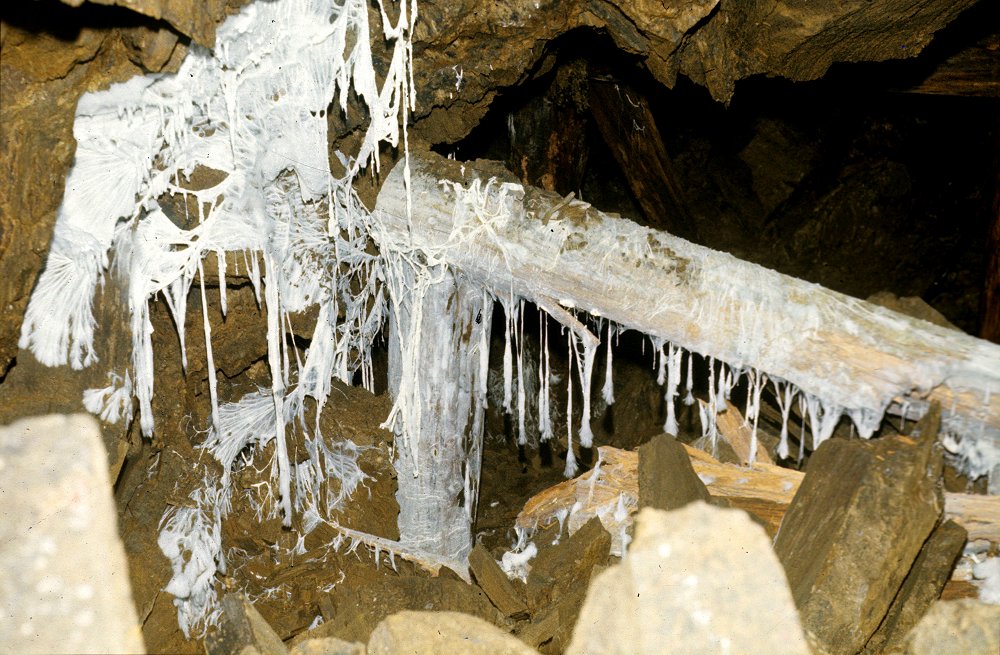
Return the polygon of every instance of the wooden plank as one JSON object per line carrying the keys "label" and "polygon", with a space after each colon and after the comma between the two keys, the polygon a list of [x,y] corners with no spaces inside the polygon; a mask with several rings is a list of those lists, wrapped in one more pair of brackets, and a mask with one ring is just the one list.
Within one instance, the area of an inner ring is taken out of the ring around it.
{"label": "wooden plank", "polygon": [[[635,508],[638,495],[638,453],[601,445],[597,450],[602,466],[542,491],[528,500],[515,522],[518,528],[530,530],[550,524],[562,513],[563,519],[572,527],[596,515],[605,507],[617,505],[620,495],[626,499],[625,506]],[[755,514],[771,525],[777,526],[802,481],[803,473],[773,465],[760,463],[747,467],[719,462],[703,451],[685,445],[693,467],[713,497],[729,499],[731,503]],[[1000,544],[1000,496],[945,493],[944,518],[953,520],[968,531],[970,540],[982,539]],[[570,515],[569,511],[577,502],[579,507]],[[594,481],[595,470],[598,479]]]}
{"label": "wooden plank", "polygon": [[[894,401],[909,407],[910,416],[921,413],[933,399],[944,409],[944,429],[963,436],[965,454],[1000,449],[1000,346],[876,306],[600,212],[589,205],[537,189],[521,187],[509,173],[480,173],[472,166],[430,154],[411,154],[408,170],[402,161],[389,175],[379,197],[373,234],[382,248],[417,251],[436,262],[446,263],[498,294],[581,310],[738,367],[749,366],[791,383],[822,401],[826,409],[850,413],[865,437],[877,426],[885,409]],[[986,465],[973,459],[969,468]]]}

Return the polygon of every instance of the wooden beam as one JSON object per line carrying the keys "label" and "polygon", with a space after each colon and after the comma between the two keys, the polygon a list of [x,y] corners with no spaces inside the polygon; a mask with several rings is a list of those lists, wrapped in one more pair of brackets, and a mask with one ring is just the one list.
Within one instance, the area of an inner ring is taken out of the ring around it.
{"label": "wooden beam", "polygon": [[945,430],[962,436],[961,452],[971,457],[968,468],[978,475],[1000,449],[1000,346],[882,308],[599,211],[585,203],[517,184],[513,177],[493,169],[482,173],[479,163],[465,164],[430,154],[411,154],[408,170],[402,161],[389,175],[379,195],[375,218],[375,236],[381,247],[419,251],[430,260],[445,263],[498,294],[520,297],[544,306],[574,308],[722,361],[736,368],[751,367],[791,383],[822,402],[826,411],[850,414],[863,437],[872,434],[887,407],[908,408],[910,416],[921,413],[931,400],[941,402]]}
{"label": "wooden beam", "polygon": [[[625,507],[638,508],[638,456],[636,452],[602,446],[597,449],[602,466],[542,491],[529,499],[516,519],[516,527],[529,531],[563,518],[571,527],[581,525],[597,514],[603,519],[613,516],[620,496],[626,497]],[[713,497],[723,498],[761,519],[773,535],[806,474],[767,463],[747,467],[719,462],[703,451],[685,445],[695,471],[703,481]],[[996,496],[945,493],[944,518],[954,520],[968,531],[970,540],[982,539],[1000,544],[1000,497]],[[607,526],[614,535],[619,526]]]}
{"label": "wooden beam", "polygon": [[400,543],[409,551],[430,553],[448,561],[465,561],[472,546],[471,526],[478,494],[483,434],[487,369],[482,352],[489,342],[491,321],[481,319],[492,314],[492,301],[479,286],[465,281],[462,275],[437,266],[425,285],[416,282],[417,274],[404,263],[403,282],[390,292],[388,387],[396,403],[389,421],[394,432],[399,512]]}
{"label": "wooden beam", "polygon": [[623,80],[600,74],[592,76],[590,84],[590,112],[605,142],[614,157],[649,225],[691,239],[697,239],[697,226],[687,211],[683,195],[677,184],[673,166],[648,101],[643,93]]}
{"label": "wooden beam", "polygon": [[972,45],[957,52],[942,61],[921,81],[902,90],[909,93],[958,96],[985,97],[995,98],[1000,96],[1000,32],[989,36]]}

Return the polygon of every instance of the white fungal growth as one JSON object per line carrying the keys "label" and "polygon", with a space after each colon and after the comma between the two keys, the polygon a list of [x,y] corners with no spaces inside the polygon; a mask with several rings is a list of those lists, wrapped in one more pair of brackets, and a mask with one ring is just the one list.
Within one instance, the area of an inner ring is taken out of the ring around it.
{"label": "white fungal growth", "polygon": [[618,334],[611,321],[608,320],[606,334],[606,351],[605,380],[602,389],[602,396],[605,403],[609,406],[614,404],[613,373],[612,365],[613,357],[613,350],[612,343],[613,337]]}
{"label": "white fungal growth", "polygon": [[678,395],[678,389],[681,379],[682,350],[673,344],[668,344],[667,361],[666,389],[664,399],[666,406],[666,418],[663,428],[665,433],[675,436],[679,433],[675,410],[675,399]]}
{"label": "white fungal growth", "polygon": [[[384,319],[379,257],[369,254],[370,218],[351,190],[351,178],[365,165],[377,162],[378,143],[398,144],[402,120],[413,103],[410,38],[416,13],[415,0],[399,2],[392,19],[380,1],[381,37],[391,46],[389,64],[376,76],[370,46],[369,3],[359,0],[280,0],[249,4],[219,27],[215,50],[193,46],[177,74],[139,77],[80,98],[74,125],[77,148],[46,265],[27,309],[19,343],[45,364],[84,367],[96,362],[92,298],[114,252],[115,282],[125,285],[131,314],[132,368],[108,389],[87,391],[86,406],[111,422],[131,411],[130,393],[138,399],[141,429],[148,436],[155,430],[150,402],[154,391],[150,298],[162,294],[177,326],[184,367],[187,363],[184,328],[187,299],[196,275],[201,295],[212,411],[212,429],[206,445],[223,463],[223,479],[205,486],[194,510],[182,508],[166,516],[160,544],[176,572],[168,589],[177,596],[180,626],[186,631],[212,614],[212,560],[219,562],[218,528],[234,458],[246,445],[276,439],[278,494],[285,524],[290,526],[292,507],[306,507],[321,477],[343,475],[341,489],[349,491],[359,474],[350,466],[351,451],[332,451],[314,434],[308,461],[292,467],[285,443],[285,425],[301,413],[306,395],[325,403],[331,378],[350,379],[358,368],[371,386],[370,347]],[[259,255],[264,257],[271,389],[229,406],[221,402],[216,379],[202,258],[213,255],[218,264],[221,313],[226,314],[226,253],[243,251],[247,272],[260,302]],[[370,116],[358,154],[340,158],[348,170],[347,178],[333,178],[328,166],[327,108],[334,99],[344,115],[353,96]],[[303,362],[284,346],[289,313],[320,305],[316,334]],[[163,200],[172,196],[198,207],[198,216],[168,217]],[[219,181],[209,188],[191,190],[188,180],[205,171]]]}
{"label": "white fungal growth", "polygon": [[572,330],[567,330],[568,365],[567,376],[567,398],[566,407],[567,451],[564,472],[565,478],[571,478],[575,476],[578,469],[573,446],[572,420],[573,408],[573,393],[572,372],[576,351],[574,344],[574,335]]}
{"label": "white fungal growth", "polygon": [[789,438],[788,426],[789,416],[795,392],[793,384],[775,379],[771,379],[774,387],[775,393],[782,419],[780,436],[777,451],[778,456],[782,459],[786,459],[789,455],[788,444],[788,436]]}
{"label": "white fungal growth", "polygon": [[90,412],[100,417],[102,421],[114,424],[123,418],[126,423],[132,419],[132,406],[133,392],[130,374],[127,369],[123,377],[115,373],[109,373],[110,382],[108,386],[102,389],[89,389],[84,392],[83,401],[85,408]]}
{"label": "white fungal growth", "polygon": [[693,353],[688,352],[687,363],[686,388],[686,394],[684,400],[685,405],[690,406],[694,404],[695,400],[693,393]]}
{"label": "white fungal growth", "polygon": [[207,475],[202,486],[190,494],[193,507],[170,507],[161,520],[157,545],[171,562],[174,574],[164,590],[174,596],[174,603],[178,610],[178,623],[185,636],[196,635],[203,636],[207,628],[216,622],[221,611],[218,605],[218,593],[214,584],[216,571],[225,571],[225,561],[222,551],[221,523],[228,509],[230,488]]}
{"label": "white fungal growth", "polygon": [[[593,435],[590,423],[591,415],[591,388],[594,363],[598,341],[589,334],[578,337],[572,329],[570,332],[573,343],[574,357],[577,367],[582,395],[582,410],[581,423],[579,432],[580,444],[582,448],[592,448]],[[567,413],[567,421],[571,420],[571,414]]]}
{"label": "white fungal growth", "polygon": [[540,360],[538,370],[539,380],[538,403],[538,420],[540,435],[540,441],[545,442],[553,439],[553,433],[550,410],[550,386],[553,374],[551,370],[548,337],[548,323],[546,314],[539,312],[541,346],[539,356]]}

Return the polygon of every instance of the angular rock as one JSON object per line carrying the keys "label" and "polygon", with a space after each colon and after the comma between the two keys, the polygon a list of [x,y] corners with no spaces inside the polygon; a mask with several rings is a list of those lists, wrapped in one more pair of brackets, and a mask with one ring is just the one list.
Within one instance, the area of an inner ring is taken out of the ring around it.
{"label": "angular rock", "polygon": [[487,550],[482,545],[476,545],[469,554],[469,566],[475,581],[494,605],[506,617],[522,617],[527,614],[527,607],[525,601],[517,592],[510,580]]}
{"label": "angular rock", "polygon": [[940,487],[941,457],[935,446],[941,410],[936,406],[917,424],[912,437],[885,438],[869,442],[833,439],[823,443],[810,460],[807,473],[784,518],[775,541],[775,550],[785,569],[804,627],[823,651],[851,655],[859,651],[878,627],[919,551],[943,512],[943,495]]}
{"label": "angular rock", "polygon": [[461,653],[465,655],[537,655],[537,651],[530,648],[513,636],[486,622],[473,616],[457,612],[427,612],[403,611],[388,617],[379,624],[372,633],[368,643],[367,655],[435,655],[447,653]]}
{"label": "angular rock", "polygon": [[549,605],[567,591],[585,589],[589,581],[594,566],[606,563],[610,550],[611,538],[602,525],[599,519],[595,517],[556,547],[542,549],[532,562],[527,581],[527,592],[530,607],[536,611]]}
{"label": "angular rock", "polygon": [[1000,607],[971,599],[936,602],[906,638],[905,655],[996,655],[1000,650]]}
{"label": "angular rock", "polygon": [[228,594],[223,599],[221,605],[222,615],[217,631],[208,635],[205,640],[205,648],[207,655],[229,655],[237,653],[244,654],[249,647],[253,655],[288,655],[288,651],[279,636],[246,598],[241,594]]}
{"label": "angular rock", "polygon": [[552,604],[538,611],[528,624],[520,629],[517,636],[522,642],[538,650],[544,655],[557,655],[563,653],[569,643],[582,606],[585,598],[587,585],[580,586],[563,592]]}
{"label": "angular rock", "polygon": [[86,415],[52,416],[22,420],[0,429],[0,594],[5,610],[0,613],[0,650],[12,653],[45,652],[145,652],[129,584],[126,559],[116,526],[117,520],[108,477],[107,456],[102,445],[100,431],[94,419]]}
{"label": "angular rock", "polygon": [[682,445],[669,435],[663,434],[653,438],[638,449],[638,470],[639,506],[665,510],[678,509],[696,500],[712,503],[711,497],[705,485],[694,471],[690,458]]}
{"label": "angular rock", "polygon": [[765,532],[741,511],[717,508],[696,501],[679,510],[668,512],[647,508],[639,512],[634,540],[623,562],[594,577],[566,655],[637,655],[668,652],[683,653],[809,653],[785,577]]}
{"label": "angular rock", "polygon": [[923,546],[896,597],[893,601],[882,624],[866,645],[865,653],[901,652],[903,639],[941,594],[965,545],[967,536],[966,530],[953,521],[948,520],[937,527]]}

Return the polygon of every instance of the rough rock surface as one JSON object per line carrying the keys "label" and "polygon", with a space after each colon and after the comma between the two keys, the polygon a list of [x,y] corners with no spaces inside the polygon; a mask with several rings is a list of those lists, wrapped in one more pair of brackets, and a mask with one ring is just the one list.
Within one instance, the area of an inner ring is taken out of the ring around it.
{"label": "rough rock surface", "polygon": [[116,530],[117,519],[110,492],[105,455],[97,424],[89,415],[51,416],[23,420],[0,429],[0,598],[5,609],[0,613],[0,633],[4,652],[145,652],[129,584],[124,552]]}
{"label": "rough rock surface", "polygon": [[335,638],[322,638],[318,639],[309,639],[304,641],[293,647],[289,651],[289,655],[366,655],[366,648],[365,644],[358,642],[349,642]]}
{"label": "rough rock surface", "polygon": [[388,616],[397,612],[431,610],[438,612],[463,612],[494,624],[502,623],[502,617],[491,604],[483,592],[463,582],[440,577],[436,578],[401,577],[376,580],[368,584],[338,585],[331,597],[334,613],[331,619],[294,639],[293,645],[310,638],[336,637],[348,641],[365,641],[380,622]]}
{"label": "rough rock surface", "polygon": [[542,549],[532,562],[527,581],[527,590],[529,603],[534,611],[558,600],[563,593],[585,589],[594,567],[605,563],[610,551],[611,538],[599,520],[595,516],[566,540],[555,547]]}
{"label": "rough rock surface", "polygon": [[672,653],[809,653],[784,574],[763,530],[740,511],[715,508],[702,502],[695,502],[673,512],[644,508],[638,516],[635,539],[623,561],[598,575],[592,583],[567,652],[568,655],[609,654],[635,655],[661,653],[668,644]]}
{"label": "rough rock surface", "polygon": [[786,572],[803,624],[822,652],[852,654],[859,651],[878,627],[923,544],[941,517],[944,502],[940,485],[941,457],[935,445],[941,410],[935,405],[916,426],[912,437],[883,438],[869,442],[834,439],[824,442],[811,458],[806,475],[782,521],[774,546]]}
{"label": "rough rock surface", "polygon": [[226,595],[222,602],[222,615],[218,628],[205,638],[205,650],[208,655],[229,655],[233,653],[242,653],[248,648],[254,648],[259,655],[288,655],[288,651],[279,637],[242,593]]}
{"label": "rough rock surface", "polygon": [[940,596],[966,543],[967,531],[955,522],[950,520],[936,527],[922,548],[903,584],[892,603],[882,624],[866,645],[865,653],[901,652],[902,642],[907,634],[919,621],[929,608]]}
{"label": "rough rock surface", "polygon": [[995,655],[1000,649],[1000,606],[986,604],[976,600],[962,599],[954,601],[942,601],[935,603],[906,639],[906,655]]}
{"label": "rough rock surface", "polygon": [[469,566],[473,577],[476,583],[486,594],[495,607],[503,613],[505,617],[513,617],[526,614],[527,608],[523,598],[486,548],[480,545],[475,545],[470,553],[469,558]]}
{"label": "rough rock surface", "polygon": [[690,458],[682,445],[669,435],[664,434],[655,437],[638,449],[638,462],[639,506],[665,510],[678,509],[697,500],[712,504],[712,499],[705,485],[694,471]]}
{"label": "rough rock surface", "polygon": [[[227,5],[240,5],[244,2],[229,2],[225,0],[203,0],[199,3],[188,0],[89,0],[96,4],[121,6],[156,20],[162,20],[169,24],[178,32],[188,36],[201,45],[208,47],[214,46],[216,25],[226,16]],[[60,0],[65,4],[76,7],[81,6],[85,0]]]}
{"label": "rough rock surface", "polygon": [[468,655],[536,655],[537,651],[530,648],[514,637],[476,617],[458,612],[426,612],[404,611],[388,617],[375,628],[368,642],[368,655],[435,655],[445,653],[462,653]]}

